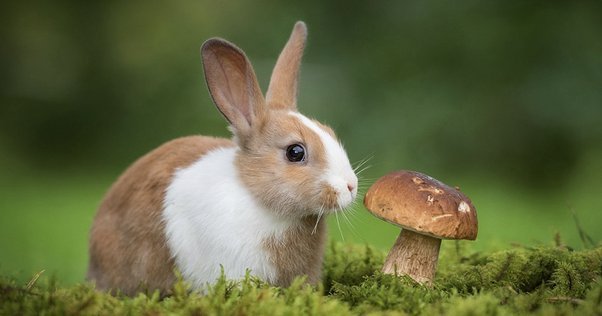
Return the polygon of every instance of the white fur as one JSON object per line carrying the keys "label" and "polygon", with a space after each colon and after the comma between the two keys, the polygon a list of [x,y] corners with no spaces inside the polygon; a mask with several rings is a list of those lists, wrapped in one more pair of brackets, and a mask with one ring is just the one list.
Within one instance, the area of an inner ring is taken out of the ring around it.
{"label": "white fur", "polygon": [[272,236],[279,237],[292,224],[285,219],[277,218],[259,205],[240,181],[234,162],[237,148],[226,148],[212,151],[190,166],[176,172],[173,181],[167,189],[164,205],[163,217],[166,227],[167,244],[183,277],[197,288],[203,288],[205,284],[214,282],[219,275],[221,265],[228,278],[243,278],[248,268],[254,274],[269,282],[276,279],[276,270],[262,244],[263,240]]}
{"label": "white fur", "polygon": [[[300,120],[306,126],[317,134],[320,138],[324,146],[326,153],[326,159],[328,163],[327,169],[324,174],[324,179],[337,193],[337,201],[341,209],[347,207],[355,198],[357,194],[357,187],[358,180],[349,162],[346,152],[340,143],[336,140],[328,133],[307,117],[297,112],[290,112],[290,114]],[[354,186],[352,191],[348,190],[348,185]]]}

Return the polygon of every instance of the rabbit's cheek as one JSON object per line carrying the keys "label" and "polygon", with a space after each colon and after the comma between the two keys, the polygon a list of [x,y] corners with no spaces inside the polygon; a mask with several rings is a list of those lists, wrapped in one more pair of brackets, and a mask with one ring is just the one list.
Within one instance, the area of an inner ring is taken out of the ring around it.
{"label": "rabbit's cheek", "polygon": [[336,190],[326,182],[324,182],[322,186],[321,194],[320,199],[320,204],[324,206],[322,207],[327,210],[333,210],[338,208],[338,194]]}

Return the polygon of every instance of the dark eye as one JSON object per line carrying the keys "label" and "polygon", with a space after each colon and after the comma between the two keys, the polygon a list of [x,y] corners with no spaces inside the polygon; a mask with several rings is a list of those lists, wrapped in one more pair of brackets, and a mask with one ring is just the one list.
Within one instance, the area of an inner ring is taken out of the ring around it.
{"label": "dark eye", "polygon": [[287,147],[286,152],[286,156],[289,161],[294,162],[300,162],[304,160],[305,158],[305,149],[303,145],[297,144],[292,144]]}

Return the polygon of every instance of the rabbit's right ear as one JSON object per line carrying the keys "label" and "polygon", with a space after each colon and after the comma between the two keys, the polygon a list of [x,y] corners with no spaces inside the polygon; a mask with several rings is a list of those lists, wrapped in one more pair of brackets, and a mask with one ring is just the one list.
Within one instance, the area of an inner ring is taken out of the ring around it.
{"label": "rabbit's right ear", "polygon": [[244,52],[233,44],[222,39],[214,38],[206,41],[201,48],[201,53],[205,76],[211,97],[219,110],[225,117],[234,129],[234,134],[240,139],[249,135],[252,126],[258,123],[265,110],[265,102],[252,67]]}

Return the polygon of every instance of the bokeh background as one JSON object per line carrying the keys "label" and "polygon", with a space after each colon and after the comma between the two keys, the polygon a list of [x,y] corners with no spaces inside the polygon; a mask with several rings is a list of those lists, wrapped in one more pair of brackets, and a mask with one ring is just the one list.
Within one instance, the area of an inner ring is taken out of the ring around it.
{"label": "bokeh background", "polygon": [[[364,187],[391,170],[412,169],[427,173],[449,184],[460,186],[476,205],[480,224],[479,239],[467,243],[476,250],[509,247],[516,243],[534,245],[552,243],[558,233],[562,242],[579,249],[602,239],[602,2],[598,1],[317,1],[44,1],[3,1],[0,8],[0,272],[24,279],[43,269],[67,283],[83,280],[87,262],[87,233],[97,206],[108,186],[133,160],[167,140],[190,134],[207,134],[228,137],[225,121],[211,103],[202,74],[198,47],[211,36],[225,37],[244,49],[252,61],[264,90],[274,63],[296,20],[305,20],[309,28],[309,39],[301,75],[299,103],[301,111],[334,127],[355,163],[369,157],[370,168],[362,173]],[[346,217],[330,218],[331,239],[389,248],[400,230],[371,217],[361,205],[362,200]]]}

